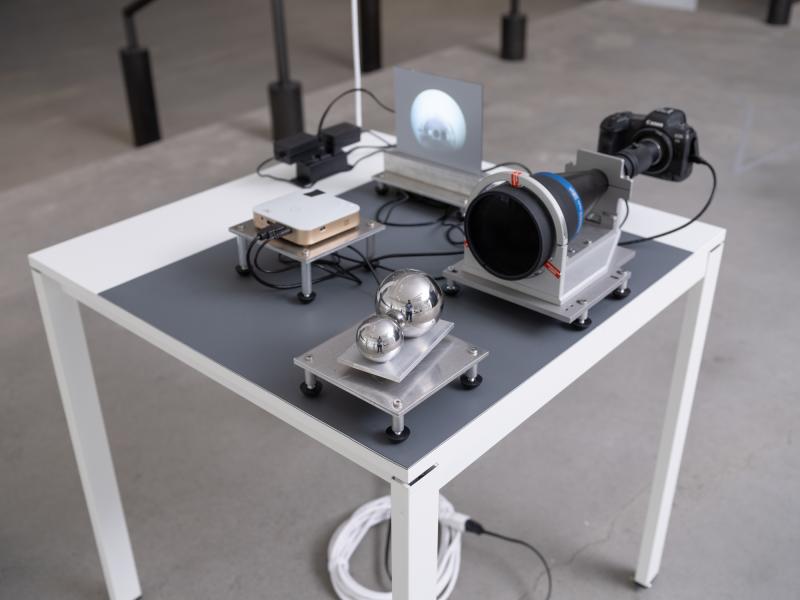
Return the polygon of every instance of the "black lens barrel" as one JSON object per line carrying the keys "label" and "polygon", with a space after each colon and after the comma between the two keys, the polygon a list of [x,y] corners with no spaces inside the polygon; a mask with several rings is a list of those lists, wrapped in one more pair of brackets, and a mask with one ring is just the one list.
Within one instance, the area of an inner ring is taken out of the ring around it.
{"label": "black lens barrel", "polygon": [[625,161],[625,172],[628,177],[634,177],[640,174],[645,173],[655,164],[659,162],[662,156],[661,146],[655,141],[651,139],[645,139],[631,144],[616,154]]}
{"label": "black lens barrel", "polygon": [[[505,183],[483,191],[469,203],[465,217],[465,234],[468,248],[479,264],[491,274],[501,279],[517,280],[529,277],[544,265],[554,254],[556,242],[556,225],[545,203],[534,190]],[[533,176],[555,199],[565,220],[568,240],[579,232],[584,218],[584,214],[608,189],[608,179],[602,171],[593,169],[586,171],[559,173],[538,173]]]}
{"label": "black lens barrel", "polygon": [[559,173],[537,173],[533,177],[547,189],[557,201],[564,216],[567,227],[568,237],[571,238],[580,231],[585,214],[606,191],[609,185],[606,175],[598,169],[589,169],[591,170]]}

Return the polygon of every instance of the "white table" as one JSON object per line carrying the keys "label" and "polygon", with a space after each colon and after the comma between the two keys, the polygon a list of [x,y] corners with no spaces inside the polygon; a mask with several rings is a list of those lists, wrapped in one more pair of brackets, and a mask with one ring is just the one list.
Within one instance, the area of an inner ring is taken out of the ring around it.
{"label": "white table", "polygon": [[[79,310],[79,302],[143,338],[300,431],[386,481],[391,487],[393,599],[402,600],[433,599],[436,568],[438,503],[439,490],[676,299],[689,292],[667,406],[635,581],[648,588],[659,570],[725,238],[725,230],[701,222],[662,240],[689,253],[686,258],[600,323],[581,333],[574,343],[478,415],[411,464],[401,464],[299,408],[101,296],[102,292],[231,239],[227,226],[247,219],[254,204],[295,189],[291,185],[251,175],[31,254],[29,259],[87,504],[110,597],[115,600],[132,600],[142,596]],[[646,237],[682,223],[682,217],[632,204],[625,231]],[[361,162],[356,169],[321,181],[316,187],[332,194],[358,187],[383,167],[380,155]]]}

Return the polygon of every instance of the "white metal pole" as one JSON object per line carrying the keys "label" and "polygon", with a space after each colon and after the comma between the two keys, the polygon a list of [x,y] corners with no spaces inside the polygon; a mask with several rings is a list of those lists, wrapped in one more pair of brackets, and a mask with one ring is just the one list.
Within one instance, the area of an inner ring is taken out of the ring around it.
{"label": "white metal pole", "polygon": [[[359,11],[358,0],[351,0],[351,22],[352,34],[353,56],[354,82],[354,88],[361,89],[361,66],[360,45],[359,22]],[[361,93],[357,92],[354,94],[355,102],[355,124],[361,128],[363,121]]]}

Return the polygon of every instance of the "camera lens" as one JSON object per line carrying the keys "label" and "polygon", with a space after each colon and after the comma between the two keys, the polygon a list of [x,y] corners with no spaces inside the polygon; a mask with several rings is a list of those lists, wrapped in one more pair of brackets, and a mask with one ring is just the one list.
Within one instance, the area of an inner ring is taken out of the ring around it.
{"label": "camera lens", "polygon": [[507,182],[488,189],[477,195],[469,204],[465,216],[465,234],[468,248],[479,264],[492,275],[507,280],[516,280],[529,277],[553,255],[557,238],[554,219],[538,193],[549,193],[564,221],[567,240],[571,239],[580,231],[586,211],[608,190],[609,184],[605,174],[597,169],[557,174],[548,172],[534,173],[530,187],[514,187]]}
{"label": "camera lens", "polygon": [[502,184],[476,196],[470,203],[465,218],[465,233],[469,249],[480,265],[494,276],[509,280],[515,280],[527,277],[542,266],[552,253],[555,237],[552,220],[539,199],[530,191],[524,188],[515,188],[508,184]]}
{"label": "camera lens", "polygon": [[647,146],[652,149],[652,155],[651,164],[639,171],[641,173],[645,173],[649,175],[657,175],[664,171],[669,165],[672,160],[673,153],[672,142],[668,136],[660,130],[652,128],[646,128],[640,130],[634,137],[634,145]]}

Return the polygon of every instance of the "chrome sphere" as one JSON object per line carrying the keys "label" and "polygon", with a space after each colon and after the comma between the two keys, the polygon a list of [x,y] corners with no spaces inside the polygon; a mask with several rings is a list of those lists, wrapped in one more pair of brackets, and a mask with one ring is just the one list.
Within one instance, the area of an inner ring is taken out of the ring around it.
{"label": "chrome sphere", "polygon": [[404,341],[403,331],[396,321],[386,315],[372,315],[363,321],[358,327],[356,333],[356,345],[361,354],[369,360],[381,363],[389,361],[400,351]]}
{"label": "chrome sphere", "polygon": [[416,269],[397,270],[384,279],[376,293],[376,314],[389,316],[396,320],[400,325],[406,338],[418,337],[429,331],[439,319],[443,305],[443,295],[440,287],[433,277]]}

